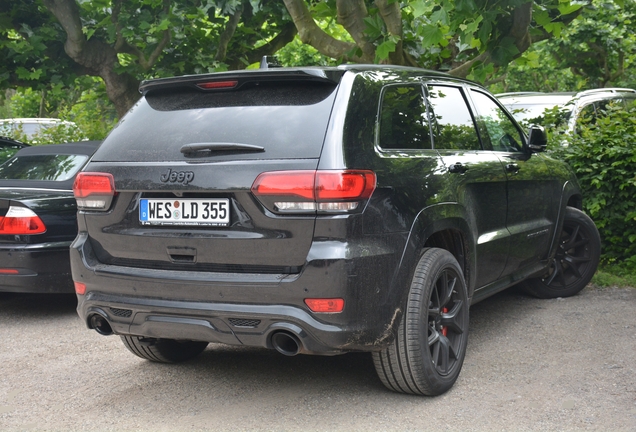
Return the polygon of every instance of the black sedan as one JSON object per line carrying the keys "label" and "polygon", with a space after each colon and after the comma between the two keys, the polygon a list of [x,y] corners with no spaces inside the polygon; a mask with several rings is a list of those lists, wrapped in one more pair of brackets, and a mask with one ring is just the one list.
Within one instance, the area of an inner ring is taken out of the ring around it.
{"label": "black sedan", "polygon": [[73,195],[72,187],[76,175],[88,161],[101,142],[87,142],[25,147],[0,165],[0,292],[15,292],[74,293],[69,261],[69,247],[77,233],[76,202]]}

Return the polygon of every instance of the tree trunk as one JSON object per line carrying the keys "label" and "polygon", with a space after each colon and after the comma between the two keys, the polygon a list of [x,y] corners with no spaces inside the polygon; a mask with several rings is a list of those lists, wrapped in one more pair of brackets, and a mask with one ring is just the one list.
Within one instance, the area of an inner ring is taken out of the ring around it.
{"label": "tree trunk", "polygon": [[[261,60],[264,55],[271,55],[292,41],[297,33],[296,26],[292,23],[287,23],[281,27],[279,34],[266,44],[245,54],[244,60],[249,64],[257,62]],[[225,61],[227,63],[230,70],[236,70],[245,66],[241,58],[226,58]]]}
{"label": "tree trunk", "polygon": [[[516,7],[512,14],[512,20],[507,29],[504,30],[504,37],[513,39],[518,52],[516,57],[521,56],[530,46],[532,42],[529,32],[530,25],[532,21],[532,10],[533,2],[527,2]],[[475,64],[480,62],[486,64],[493,62],[491,52],[487,51],[449,71],[451,75],[465,78],[470,72],[472,68]]]}
{"label": "tree trunk", "polygon": [[394,52],[390,53],[389,60],[391,64],[404,65],[408,63],[405,58],[403,50],[403,41],[402,43],[403,32],[401,11],[399,2],[390,3],[386,0],[375,0],[375,4],[378,8],[380,14],[387,27],[389,34],[398,37],[399,41]]}
{"label": "tree trunk", "polygon": [[363,53],[363,61],[367,63],[373,63],[375,56],[375,48],[373,44],[368,41],[367,37],[364,33],[366,26],[364,19],[369,15],[363,0],[336,0],[337,12],[337,21],[347,30]]}
{"label": "tree trunk", "polygon": [[104,80],[108,97],[113,103],[117,111],[118,116],[123,116],[137,101],[140,97],[138,90],[139,82],[133,77],[128,74],[118,74],[115,69],[118,63],[117,53],[113,47],[103,41],[93,38],[87,41],[83,33],[78,6],[75,0],[43,0],[45,6],[57,19],[67,34],[67,39],[65,43],[65,51],[69,57],[84,68],[86,74],[100,77]]}
{"label": "tree trunk", "polygon": [[323,55],[336,59],[341,58],[343,59],[353,57],[354,61],[359,61],[360,58],[353,56],[349,56],[349,53],[356,48],[355,44],[342,41],[334,38],[323,31],[315,22],[310,12],[305,0],[284,0],[285,5],[292,18],[302,42],[310,45],[317,49]]}

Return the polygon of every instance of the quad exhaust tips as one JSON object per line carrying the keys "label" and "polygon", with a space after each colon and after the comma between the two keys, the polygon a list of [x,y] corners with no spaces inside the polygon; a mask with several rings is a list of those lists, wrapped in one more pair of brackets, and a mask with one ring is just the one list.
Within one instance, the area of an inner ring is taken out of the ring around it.
{"label": "quad exhaust tips", "polygon": [[274,349],[275,349],[280,353],[286,356],[294,356],[298,354],[302,349],[302,345],[300,341],[297,336],[289,332],[285,331],[278,331],[273,333],[271,337],[271,343]]}
{"label": "quad exhaust tips", "polygon": [[102,316],[98,314],[92,314],[89,318],[89,327],[95,330],[100,334],[106,336],[114,334],[112,328],[106,319]]}

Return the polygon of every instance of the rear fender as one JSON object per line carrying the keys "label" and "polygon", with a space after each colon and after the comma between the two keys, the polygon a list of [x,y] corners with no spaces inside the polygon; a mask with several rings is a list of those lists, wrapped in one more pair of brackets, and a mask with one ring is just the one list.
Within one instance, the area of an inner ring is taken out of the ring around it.
{"label": "rear fender", "polygon": [[551,260],[554,256],[558,247],[559,237],[563,226],[565,211],[568,206],[574,207],[582,211],[582,199],[580,189],[578,184],[572,181],[565,181],[563,185],[559,207],[559,213],[557,219],[557,225],[552,237],[549,256]]}
{"label": "rear fender", "polygon": [[395,310],[394,319],[390,322],[391,330],[395,335],[407,300],[410,283],[417,263],[425,248],[430,245],[430,240],[436,233],[447,232],[457,233],[461,243],[458,247],[462,249],[459,257],[457,251],[450,251],[455,255],[464,271],[469,299],[472,298],[475,281],[474,273],[475,263],[475,240],[471,234],[472,230],[467,222],[468,218],[463,207],[457,204],[449,203],[442,203],[422,209],[414,220],[398,265],[394,273],[391,285],[393,289],[389,291],[382,303],[389,305]]}

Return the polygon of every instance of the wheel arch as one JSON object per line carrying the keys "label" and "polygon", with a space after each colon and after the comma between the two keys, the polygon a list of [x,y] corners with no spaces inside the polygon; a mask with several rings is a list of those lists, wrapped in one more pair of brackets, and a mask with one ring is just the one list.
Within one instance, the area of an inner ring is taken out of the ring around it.
{"label": "wheel arch", "polygon": [[[415,267],[424,249],[432,247],[448,250],[455,258],[461,267],[468,291],[467,294],[470,301],[474,290],[475,276],[475,242],[465,209],[457,203],[444,203],[428,207],[419,212],[413,223],[399,263],[394,282],[400,286],[407,286],[412,276]],[[405,304],[406,298],[404,293],[409,290],[401,290],[403,294],[399,304]]]}
{"label": "wheel arch", "polygon": [[553,258],[556,250],[558,236],[562,229],[566,210],[567,207],[573,207],[579,210],[583,210],[582,195],[578,182],[566,181],[563,184],[559,209],[559,213],[557,218],[552,240],[550,245],[549,258]]}

